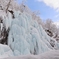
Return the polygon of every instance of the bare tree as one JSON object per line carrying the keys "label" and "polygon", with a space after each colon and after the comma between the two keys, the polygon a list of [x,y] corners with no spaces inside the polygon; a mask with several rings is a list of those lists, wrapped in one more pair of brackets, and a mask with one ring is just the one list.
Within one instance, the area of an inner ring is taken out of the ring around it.
{"label": "bare tree", "polygon": [[51,30],[51,28],[53,21],[51,19],[47,19],[45,23],[45,27],[50,30]]}
{"label": "bare tree", "polygon": [[12,9],[13,11],[13,9],[18,10],[20,10],[19,4],[15,1],[17,0],[0,0],[0,9],[2,9],[6,11],[7,13],[8,9]]}
{"label": "bare tree", "polygon": [[7,12],[11,2],[11,0],[9,0],[8,5],[7,3],[6,14]]}
{"label": "bare tree", "polygon": [[54,38],[58,37],[59,33],[59,28],[57,28],[53,21],[51,19],[47,19],[45,23],[45,29],[51,37],[52,36],[54,35]]}

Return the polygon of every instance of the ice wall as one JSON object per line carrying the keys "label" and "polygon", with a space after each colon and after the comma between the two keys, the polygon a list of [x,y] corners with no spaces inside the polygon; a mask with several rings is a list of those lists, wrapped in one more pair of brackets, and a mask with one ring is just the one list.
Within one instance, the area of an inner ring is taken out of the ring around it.
{"label": "ice wall", "polygon": [[[42,53],[50,50],[53,49],[49,42],[50,42],[50,38],[51,39],[46,33],[40,24],[39,26],[37,22],[37,21],[32,19],[31,15],[30,15],[26,13],[22,13],[18,11],[14,11],[14,14],[15,18],[11,20],[13,21],[9,24],[12,24],[10,26],[10,30],[8,40],[8,44],[14,53],[14,55],[19,56],[17,55],[22,55],[35,54],[35,55],[40,54]],[[11,19],[10,16],[9,18]]]}
{"label": "ice wall", "polygon": [[[6,31],[9,27],[10,29],[8,39],[8,45],[9,46],[0,44],[0,58],[4,58],[9,57],[22,55],[23,58],[23,55],[26,55],[27,59],[28,59],[28,54],[29,55],[30,55],[33,56],[33,54],[35,58],[35,54],[38,58],[38,55],[40,59],[40,56],[42,59],[42,56],[43,56],[43,59],[47,58],[50,56],[52,56],[53,59],[55,55],[55,59],[56,59],[57,56],[58,58],[59,59],[58,54],[59,56],[58,52],[59,54],[59,49],[58,51],[59,47],[59,43],[55,42],[57,43],[55,43],[54,39],[48,36],[44,30],[41,25],[39,25],[37,21],[31,18],[33,17],[27,13],[23,12],[22,14],[20,11],[13,11],[13,16],[12,13],[8,12],[7,13],[6,15],[5,11],[1,10],[0,11],[0,17],[2,17],[4,25],[6,26]],[[47,52],[48,50],[49,52],[46,54],[46,53],[43,52]],[[33,58],[34,57],[31,57],[29,56],[29,58]],[[53,48],[52,45],[55,45]],[[50,51],[51,50],[55,50],[54,51]],[[41,54],[43,53],[43,54],[44,55],[40,55]],[[14,18],[11,17],[14,16]],[[2,24],[1,26],[3,27]],[[47,55],[47,57],[45,56]],[[2,28],[1,29],[2,31]],[[49,58],[50,59],[52,58]]]}
{"label": "ice wall", "polygon": [[11,57],[12,56],[27,55],[32,55],[30,54],[34,55],[38,55],[47,51],[53,50],[57,49],[55,50],[59,49],[59,43],[56,42],[56,43],[54,47],[54,48],[50,45],[54,45],[53,41],[54,43],[54,39],[49,37],[46,33],[44,29],[43,29],[41,25],[39,25],[37,21],[33,19],[32,20],[32,16],[24,12],[22,13],[19,11],[13,11],[14,13],[14,18],[12,18],[12,15],[9,11],[7,15],[5,13],[3,16],[3,21],[6,26],[6,31],[9,27],[10,29],[8,39],[8,46],[6,45],[1,45],[0,43],[0,58]]}

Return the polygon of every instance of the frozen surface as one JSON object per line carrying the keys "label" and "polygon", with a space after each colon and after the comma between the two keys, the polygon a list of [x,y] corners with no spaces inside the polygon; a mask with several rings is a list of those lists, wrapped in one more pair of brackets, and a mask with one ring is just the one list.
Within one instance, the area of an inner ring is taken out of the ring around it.
{"label": "frozen surface", "polygon": [[[25,55],[32,54],[37,55],[42,53],[48,51],[52,50],[52,46],[49,44],[51,43],[49,43],[51,38],[47,35],[41,25],[38,25],[37,21],[31,19],[33,18],[28,14],[26,13],[22,13],[15,11],[14,14],[15,14],[15,18],[13,19],[11,23],[9,35],[8,40],[8,45],[10,46],[14,53],[14,55]],[[16,51],[17,51],[17,52],[16,53]]]}
{"label": "frozen surface", "polygon": [[59,50],[55,50],[47,52],[46,52],[42,54],[38,55],[24,55],[13,57],[3,58],[6,59],[59,59]]}
{"label": "frozen surface", "polygon": [[[29,59],[27,58],[33,59],[31,58],[35,59],[33,58],[37,59],[41,58],[39,59],[44,59],[44,57],[48,59],[49,58],[45,56],[48,55],[46,56],[51,56],[51,58],[49,59],[53,59],[54,58],[54,54],[55,56],[56,54],[55,59],[56,57],[59,58],[58,55],[59,55],[58,51],[59,52],[58,50],[53,52],[54,51],[50,52],[47,51],[49,51],[57,49],[59,49],[59,43],[55,43],[53,40],[53,38],[50,38],[46,33],[42,27],[42,26],[37,23],[37,21],[32,19],[31,15],[30,15],[26,13],[22,13],[18,11],[14,11],[14,14],[15,18],[12,18],[11,13],[8,12],[8,16],[4,18],[4,22],[6,26],[6,31],[9,27],[10,29],[8,39],[8,46],[4,45],[0,45],[0,57],[4,56],[3,57],[3,58],[7,57],[16,56],[23,55],[27,55],[27,56],[13,57],[16,59],[18,58],[19,59],[19,58],[24,59]],[[53,49],[52,44],[56,46],[54,47]],[[52,57],[51,55],[52,52]],[[51,41],[52,39],[52,43]],[[46,52],[48,53],[45,53]],[[56,52],[58,53],[55,53]],[[42,54],[43,53],[45,54]]]}
{"label": "frozen surface", "polygon": [[11,57],[9,56],[14,56],[12,51],[9,46],[0,44],[0,58]]}

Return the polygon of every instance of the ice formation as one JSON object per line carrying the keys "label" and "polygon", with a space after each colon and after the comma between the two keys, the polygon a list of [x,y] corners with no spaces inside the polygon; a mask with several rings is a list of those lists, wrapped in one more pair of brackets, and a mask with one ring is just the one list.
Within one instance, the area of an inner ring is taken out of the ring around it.
{"label": "ice formation", "polygon": [[15,18],[13,19],[11,23],[9,35],[8,40],[8,44],[13,51],[15,55],[24,55],[33,54],[38,55],[39,54],[53,49],[49,42],[50,42],[50,40],[51,38],[46,34],[41,25],[38,25],[37,21],[33,20],[32,19],[31,15],[30,15],[26,13],[22,13],[15,11],[14,14]]}
{"label": "ice formation", "polygon": [[[6,26],[6,31],[9,27],[10,29],[8,39],[8,44],[7,48],[4,44],[4,46],[0,45],[1,46],[3,47],[0,47],[1,48],[0,55],[0,57],[2,52],[2,56],[4,56],[5,58],[4,54],[8,54],[5,56],[7,57],[12,56],[26,55],[30,55],[30,54],[34,55],[38,55],[47,51],[54,50],[54,48],[50,45],[53,44],[53,42],[50,44],[50,41],[54,39],[52,38],[51,38],[47,35],[45,31],[42,27],[42,26],[37,23],[37,21],[32,19],[31,15],[28,14],[24,12],[22,13],[19,11],[14,11],[14,17],[16,18],[12,18],[11,12],[10,14],[9,12],[7,18],[6,15],[4,19],[4,23]],[[59,45],[59,44],[54,45],[58,47]]]}
{"label": "ice formation", "polygon": [[12,51],[9,46],[0,44],[0,58],[3,58],[15,56],[14,55]]}

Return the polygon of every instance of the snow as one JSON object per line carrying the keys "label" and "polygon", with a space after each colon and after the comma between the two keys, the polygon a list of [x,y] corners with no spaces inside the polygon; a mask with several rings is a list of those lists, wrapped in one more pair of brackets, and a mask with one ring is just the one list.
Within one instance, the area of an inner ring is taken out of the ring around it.
{"label": "snow", "polygon": [[0,44],[0,58],[5,58],[10,56],[14,56],[12,51],[9,46]]}
{"label": "snow", "polygon": [[59,50],[52,50],[54,51],[49,51],[41,54],[39,55],[24,55],[13,57],[3,58],[6,59],[59,59]]}
{"label": "snow", "polygon": [[0,23],[1,27],[1,31],[2,31],[3,25],[4,24]]}
{"label": "snow", "polygon": [[6,27],[6,31],[10,26],[11,28],[11,23],[13,19],[12,18],[11,12],[10,14],[8,11],[8,15],[5,16],[3,21]]}

